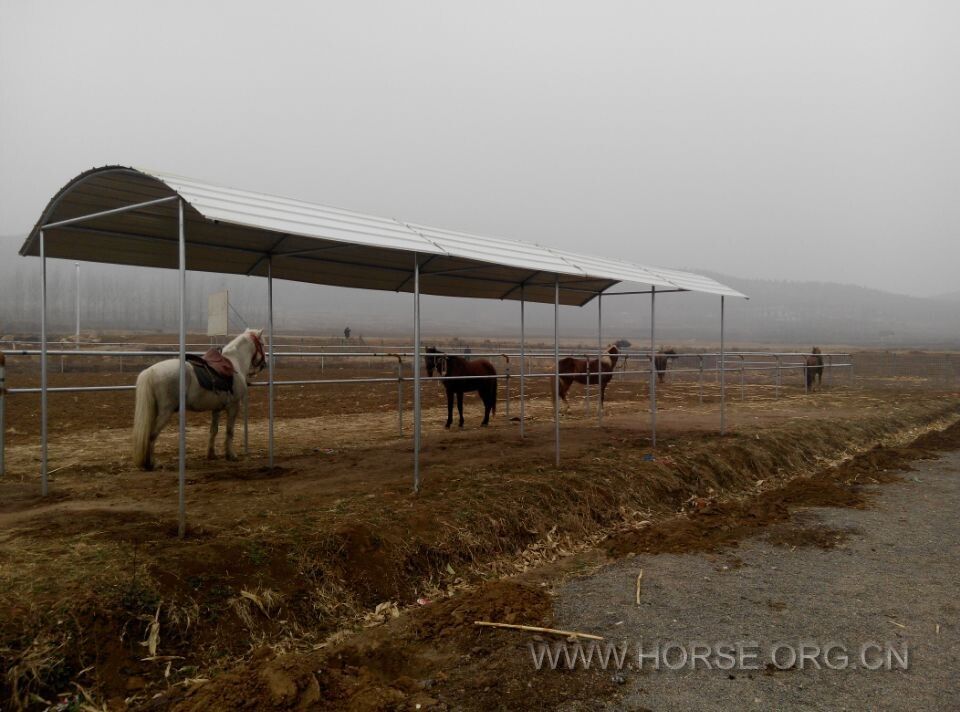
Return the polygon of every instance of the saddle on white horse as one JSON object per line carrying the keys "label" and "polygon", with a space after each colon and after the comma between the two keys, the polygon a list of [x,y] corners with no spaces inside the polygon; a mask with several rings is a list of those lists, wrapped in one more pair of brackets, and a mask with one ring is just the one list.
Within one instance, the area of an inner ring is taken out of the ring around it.
{"label": "saddle on white horse", "polygon": [[187,354],[186,359],[193,367],[198,383],[203,389],[215,392],[232,392],[235,370],[234,365],[228,358],[224,357],[220,348],[212,348],[202,356]]}

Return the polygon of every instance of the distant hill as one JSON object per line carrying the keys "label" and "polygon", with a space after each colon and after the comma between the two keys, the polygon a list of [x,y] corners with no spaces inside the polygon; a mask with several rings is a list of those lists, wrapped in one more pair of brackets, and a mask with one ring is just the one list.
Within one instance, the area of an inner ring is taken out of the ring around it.
{"label": "distant hill", "polygon": [[[747,279],[707,272],[712,276],[751,296],[748,303],[736,306],[738,332],[745,330],[756,334],[763,341],[779,341],[787,343],[841,343],[900,346],[910,345],[951,346],[960,344],[960,311],[950,299],[912,297],[869,288],[826,282],[800,282]],[[955,301],[960,301],[960,293],[956,294]]]}
{"label": "distant hill", "polygon": [[960,291],[955,291],[937,295],[931,298],[940,301],[960,302]]}

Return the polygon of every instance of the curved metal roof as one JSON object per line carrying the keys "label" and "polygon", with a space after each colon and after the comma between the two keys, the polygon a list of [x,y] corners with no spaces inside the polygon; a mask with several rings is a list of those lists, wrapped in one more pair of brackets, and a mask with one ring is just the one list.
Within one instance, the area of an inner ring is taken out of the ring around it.
{"label": "curved metal roof", "polygon": [[188,270],[266,276],[268,258],[275,278],[339,286],[412,292],[414,259],[420,263],[422,293],[477,298],[520,299],[521,287],[526,301],[554,302],[554,275],[560,280],[560,303],[583,306],[597,294],[622,281],[664,288],[739,297],[746,296],[709,278],[684,272],[641,266],[621,260],[595,257],[513,240],[467,234],[290,199],[219,186],[164,173],[112,165],[87,171],[71,181],[52,199],[20,250],[20,255],[39,255],[39,230],[44,229],[47,257],[155,267],[177,268],[178,246],[174,200],[101,216],[68,225],[55,225],[72,218],[177,196],[184,199]]}

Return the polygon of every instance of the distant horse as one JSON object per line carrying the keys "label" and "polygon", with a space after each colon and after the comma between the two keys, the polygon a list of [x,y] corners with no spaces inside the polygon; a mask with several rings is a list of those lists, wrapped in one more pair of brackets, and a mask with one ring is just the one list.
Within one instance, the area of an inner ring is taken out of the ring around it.
{"label": "distant horse", "polygon": [[[186,404],[190,411],[212,411],[212,417],[207,455],[210,460],[215,458],[215,439],[218,432],[220,411],[228,413],[225,452],[227,460],[238,460],[233,447],[234,426],[240,404],[247,392],[247,381],[262,370],[266,362],[262,341],[262,330],[247,329],[220,350],[211,348],[203,357],[189,356],[186,371]],[[159,362],[141,372],[137,378],[133,438],[133,458],[136,466],[150,471],[155,464],[153,452],[156,439],[171,417],[179,408],[179,359],[175,358]]]}
{"label": "distant horse", "polygon": [[655,369],[657,373],[657,378],[659,383],[664,383],[666,373],[670,360],[675,360],[679,358],[675,350],[671,348],[665,351],[662,351],[655,355],[654,360]]}
{"label": "distant horse", "polygon": [[815,378],[818,386],[822,389],[822,376],[824,368],[824,360],[819,347],[813,347],[811,355],[805,357],[805,374],[806,388],[809,392],[813,390]]}
{"label": "distant horse", "polygon": [[554,386],[551,391],[554,401],[558,390],[561,398],[568,410],[569,406],[566,396],[573,383],[588,384],[597,384],[599,378],[601,408],[604,402],[605,390],[612,377],[614,368],[619,356],[619,348],[612,343],[606,349],[600,359],[579,359],[572,357],[567,357],[560,359],[558,364],[559,378],[559,386]]}
{"label": "distant horse", "polygon": [[[426,349],[425,365],[429,377],[433,377],[435,370],[440,376],[459,377],[454,380],[442,380],[447,398],[448,417],[444,428],[450,428],[453,417],[453,398],[456,393],[459,418],[459,428],[464,426],[463,407],[463,394],[476,391],[484,403],[484,416],[481,426],[487,426],[491,412],[495,414],[497,395],[497,370],[488,360],[469,361],[459,356],[446,354],[431,346]],[[461,378],[466,376],[472,376],[480,378]]]}

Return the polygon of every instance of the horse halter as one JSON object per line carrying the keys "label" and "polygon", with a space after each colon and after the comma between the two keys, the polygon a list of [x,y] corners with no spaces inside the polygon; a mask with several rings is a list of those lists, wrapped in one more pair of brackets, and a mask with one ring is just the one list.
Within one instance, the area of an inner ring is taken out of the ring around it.
{"label": "horse halter", "polygon": [[254,345],[255,350],[253,358],[251,362],[251,369],[255,368],[257,373],[261,372],[264,368],[266,364],[266,359],[262,341],[257,335],[257,334],[251,331],[249,334],[250,338]]}

